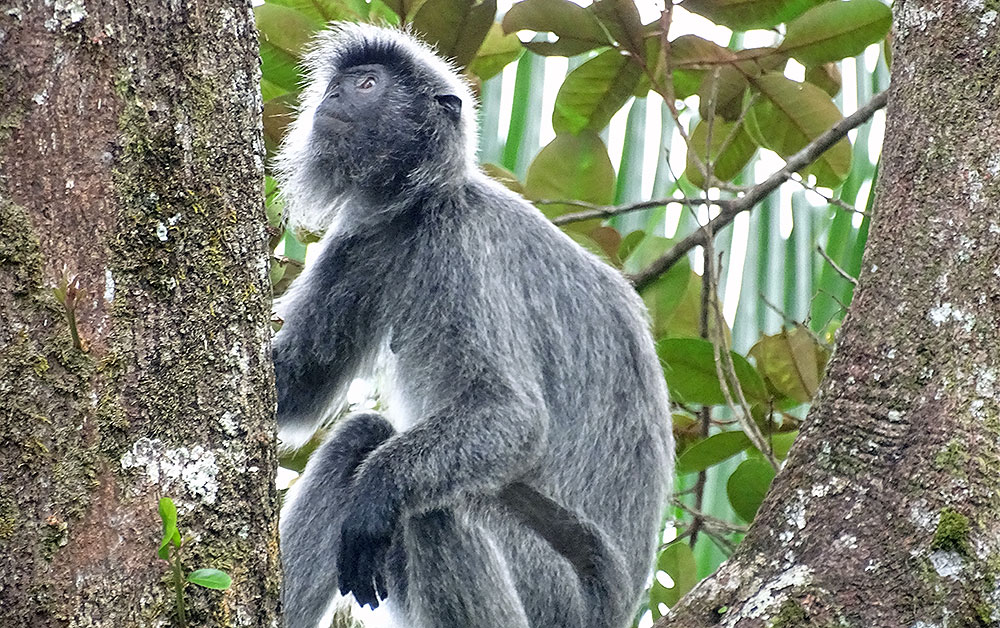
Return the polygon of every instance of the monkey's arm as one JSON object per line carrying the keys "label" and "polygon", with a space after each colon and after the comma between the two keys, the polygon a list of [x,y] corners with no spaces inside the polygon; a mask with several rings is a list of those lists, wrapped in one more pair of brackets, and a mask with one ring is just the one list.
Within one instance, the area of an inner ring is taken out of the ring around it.
{"label": "monkey's arm", "polygon": [[485,368],[463,380],[461,373],[451,380],[451,386],[459,388],[437,410],[409,430],[396,434],[373,452],[360,468],[354,484],[354,491],[342,529],[343,543],[338,560],[341,592],[353,592],[359,603],[377,605],[373,580],[378,573],[400,514],[404,511],[425,511],[457,503],[466,495],[497,493],[505,486],[530,472],[540,451],[545,447],[547,420],[539,397],[513,385],[513,379]]}
{"label": "monkey's arm", "polygon": [[516,387],[502,375],[482,373],[464,381],[452,381],[451,386],[458,388],[449,400],[408,430],[397,434],[377,449],[361,468],[357,483],[359,488],[391,494],[403,509],[421,511],[451,504],[466,495],[492,493],[530,472],[545,441],[547,421],[540,399]]}
{"label": "monkey's arm", "polygon": [[284,307],[285,321],[272,346],[278,402],[278,424],[283,435],[310,433],[334,403],[343,395],[375,341],[374,323],[371,309],[378,298],[377,279],[367,274],[369,269],[352,264],[358,256],[356,244],[349,239],[332,237],[313,267],[293,285]]}

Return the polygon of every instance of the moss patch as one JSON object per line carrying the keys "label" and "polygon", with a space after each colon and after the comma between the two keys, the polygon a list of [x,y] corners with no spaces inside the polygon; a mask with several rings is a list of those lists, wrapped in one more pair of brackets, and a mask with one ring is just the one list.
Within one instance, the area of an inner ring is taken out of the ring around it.
{"label": "moss patch", "polygon": [[931,544],[931,550],[952,551],[964,556],[971,556],[971,550],[969,541],[970,523],[968,517],[950,508],[947,508],[941,511],[939,522]]}
{"label": "moss patch", "polygon": [[793,600],[786,600],[782,604],[778,611],[769,624],[769,628],[793,628],[811,625],[809,615],[799,603]]}
{"label": "moss patch", "polygon": [[969,455],[965,450],[961,442],[957,439],[953,439],[935,456],[935,466],[939,469],[947,472],[955,476],[963,478],[966,476],[966,470],[969,460]]}

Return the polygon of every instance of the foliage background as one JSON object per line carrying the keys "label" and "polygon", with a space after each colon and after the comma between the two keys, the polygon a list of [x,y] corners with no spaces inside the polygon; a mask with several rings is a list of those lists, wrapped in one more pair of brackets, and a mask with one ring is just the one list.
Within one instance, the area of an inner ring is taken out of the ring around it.
{"label": "foliage background", "polygon": [[[688,0],[655,12],[638,0],[602,0],[584,9],[565,0],[529,0],[498,10],[495,0],[270,0],[255,9],[261,36],[265,139],[269,153],[276,148],[293,114],[300,81],[297,64],[311,35],[332,19],[407,25],[463,68],[481,98],[479,156],[486,171],[532,200],[578,242],[631,276],[648,304],[664,372],[675,403],[673,422],[678,444],[677,497],[665,516],[664,544],[658,554],[658,573],[636,622],[653,620],[730,554],[753,517],[781,460],[786,456],[827,362],[835,332],[851,299],[867,235],[882,120],[859,127],[793,180],[777,188],[752,210],[712,234],[712,245],[691,250],[662,274],[642,273],[687,235],[696,232],[726,204],[783,167],[783,161],[888,85],[885,38],[890,20],[888,7],[877,0]],[[283,231],[279,190],[269,176],[266,190],[275,256],[270,277],[278,294],[301,269],[312,236]],[[309,448],[283,461],[288,469],[301,469]],[[615,216],[577,220],[580,212],[599,208]]]}

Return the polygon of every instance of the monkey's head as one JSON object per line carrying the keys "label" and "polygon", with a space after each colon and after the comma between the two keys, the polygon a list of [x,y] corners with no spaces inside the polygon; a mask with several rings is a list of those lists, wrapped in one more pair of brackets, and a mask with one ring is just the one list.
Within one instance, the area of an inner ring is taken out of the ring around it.
{"label": "monkey's head", "polygon": [[338,23],[315,39],[306,58],[307,84],[303,92],[299,116],[291,126],[278,155],[277,163],[289,221],[295,226],[319,232],[328,227],[341,206],[355,198],[371,201],[370,206],[385,206],[415,195],[428,186],[453,185],[474,169],[475,134],[474,99],[455,69],[407,32],[364,24]]}

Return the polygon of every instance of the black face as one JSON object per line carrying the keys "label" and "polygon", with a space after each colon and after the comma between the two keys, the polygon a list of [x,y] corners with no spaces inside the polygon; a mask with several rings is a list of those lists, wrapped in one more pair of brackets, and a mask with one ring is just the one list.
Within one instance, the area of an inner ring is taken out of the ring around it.
{"label": "black face", "polygon": [[413,174],[428,162],[441,161],[443,155],[451,155],[461,127],[461,98],[448,93],[437,93],[411,69],[390,63],[361,63],[339,70],[326,87],[323,99],[315,111],[310,142],[314,149],[312,165],[319,177],[325,176],[340,189],[347,188],[372,194],[402,193]]}
{"label": "black face", "polygon": [[323,101],[317,109],[314,120],[316,124],[329,125],[335,127],[350,128],[351,124],[369,118],[382,108],[378,104],[393,87],[393,77],[382,65],[371,64],[349,68],[332,80],[328,86]]}

